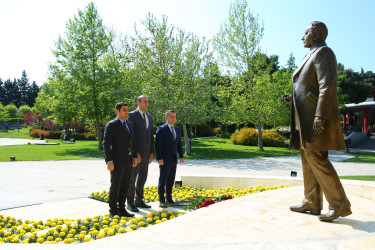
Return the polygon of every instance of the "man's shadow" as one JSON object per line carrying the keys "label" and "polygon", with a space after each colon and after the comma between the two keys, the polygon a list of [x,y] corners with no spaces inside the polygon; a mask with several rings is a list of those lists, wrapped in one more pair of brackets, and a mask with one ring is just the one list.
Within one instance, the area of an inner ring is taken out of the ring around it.
{"label": "man's shadow", "polygon": [[375,231],[375,221],[362,221],[346,218],[342,218],[339,220],[337,220],[329,223],[334,223],[346,225],[350,226],[354,229],[361,231],[370,233],[374,233]]}

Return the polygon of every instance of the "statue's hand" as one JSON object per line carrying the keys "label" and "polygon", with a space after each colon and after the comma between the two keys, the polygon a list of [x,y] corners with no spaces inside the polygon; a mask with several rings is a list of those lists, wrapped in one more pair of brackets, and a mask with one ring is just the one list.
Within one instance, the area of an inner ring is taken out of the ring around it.
{"label": "statue's hand", "polygon": [[292,95],[290,94],[286,94],[288,95],[283,95],[282,98],[283,98],[285,102],[290,103],[292,100]]}
{"label": "statue's hand", "polygon": [[324,129],[325,119],[323,119],[319,117],[315,117],[313,125],[313,128],[315,135],[319,135],[323,133]]}

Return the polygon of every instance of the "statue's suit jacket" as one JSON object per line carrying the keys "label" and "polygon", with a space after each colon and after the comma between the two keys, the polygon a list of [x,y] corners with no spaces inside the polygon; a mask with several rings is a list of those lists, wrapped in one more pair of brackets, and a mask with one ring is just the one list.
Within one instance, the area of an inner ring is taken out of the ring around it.
{"label": "statue's suit jacket", "polygon": [[[340,122],[337,95],[337,64],[335,55],[331,49],[323,43],[313,47],[303,60],[302,64],[295,72],[293,76],[293,88],[291,112],[291,132],[290,149],[301,149],[325,151],[332,150],[345,150],[342,130]],[[324,132],[319,135],[315,135],[313,129],[313,124],[315,116],[325,119]],[[296,122],[300,124],[296,129]]]}

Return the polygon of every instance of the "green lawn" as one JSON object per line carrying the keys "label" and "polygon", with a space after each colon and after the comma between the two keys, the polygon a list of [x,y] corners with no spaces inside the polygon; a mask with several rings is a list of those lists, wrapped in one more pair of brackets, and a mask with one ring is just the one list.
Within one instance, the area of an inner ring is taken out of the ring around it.
{"label": "green lawn", "polygon": [[19,129],[19,132],[17,129],[13,130],[9,130],[8,133],[4,132],[0,132],[0,138],[10,138],[27,139],[32,139],[29,135],[29,129],[31,128],[27,127],[29,128],[23,128]]}
{"label": "green lawn", "polygon": [[264,147],[264,151],[259,151],[258,146],[250,146],[234,145],[229,139],[219,138],[212,138],[206,139],[193,140],[192,149],[191,155],[185,157],[189,159],[234,159],[245,158],[268,157],[283,156],[298,155],[300,151],[291,151],[286,148],[268,147]]}
{"label": "green lawn", "polygon": [[341,176],[338,178],[343,179],[359,180],[364,181],[375,181],[375,176]]}
{"label": "green lawn", "polygon": [[[66,144],[62,141],[58,140],[48,140],[48,142],[57,142],[61,144],[57,145],[31,145],[1,146],[0,155],[0,161],[9,161],[11,156],[15,156],[17,161],[50,160],[71,160],[97,158],[104,158],[103,151],[98,149],[98,141],[78,141],[74,144]],[[226,159],[249,158],[261,157],[280,156],[294,155],[300,153],[297,151],[290,151],[286,148],[265,147],[262,153],[256,146],[242,146],[232,144],[229,139],[215,138],[211,139],[201,139],[193,141],[192,154],[185,158],[194,159]]]}
{"label": "green lawn", "polygon": [[17,161],[27,161],[50,160],[70,160],[100,158],[104,158],[103,151],[98,149],[98,141],[78,141],[74,144],[67,144],[62,141],[58,140],[48,140],[48,142],[59,143],[61,144],[57,145],[32,145],[34,144],[26,145],[2,146],[0,148],[0,161],[9,161],[10,156],[15,156]]}
{"label": "green lawn", "polygon": [[371,152],[352,152],[354,153],[349,153],[355,155],[356,157],[350,159],[344,160],[342,161],[344,162],[348,162],[365,163],[375,163],[375,153]]}

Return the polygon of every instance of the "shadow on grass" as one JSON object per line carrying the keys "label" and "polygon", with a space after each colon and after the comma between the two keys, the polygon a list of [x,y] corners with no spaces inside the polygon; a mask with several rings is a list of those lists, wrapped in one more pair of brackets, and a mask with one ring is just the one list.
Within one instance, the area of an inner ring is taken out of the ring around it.
{"label": "shadow on grass", "polygon": [[68,156],[66,155],[73,156],[79,158],[79,157],[84,158],[91,158],[104,159],[104,154],[103,150],[96,149],[94,150],[82,148],[77,148],[75,149],[66,149],[56,152],[55,151],[55,155],[60,156]]}

